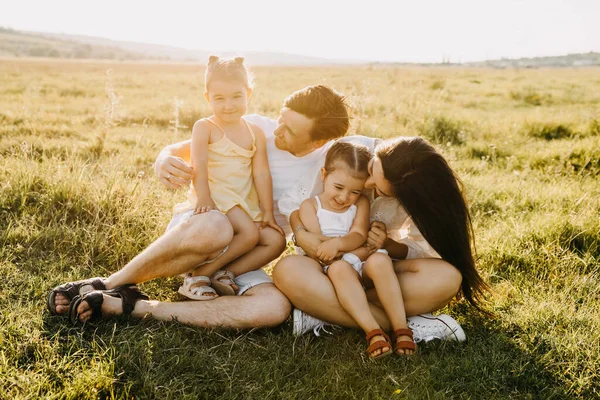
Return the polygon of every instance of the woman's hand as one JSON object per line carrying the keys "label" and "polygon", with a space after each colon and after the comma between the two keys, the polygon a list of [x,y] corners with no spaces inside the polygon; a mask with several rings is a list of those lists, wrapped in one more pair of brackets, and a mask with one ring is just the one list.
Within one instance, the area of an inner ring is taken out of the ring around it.
{"label": "woman's hand", "polygon": [[266,212],[268,213],[264,213],[262,223],[261,221],[260,229],[262,229],[268,226],[278,231],[281,235],[285,236],[285,234],[283,230],[276,222],[273,212]]}
{"label": "woman's hand", "polygon": [[316,255],[321,261],[325,262],[329,262],[336,258],[338,254],[340,246],[340,241],[336,238],[323,242],[318,246]]}
{"label": "woman's hand", "polygon": [[154,168],[160,182],[170,189],[177,189],[189,185],[194,175],[194,171],[192,166],[181,158],[174,156],[166,156],[157,159],[154,165]]}
{"label": "woman's hand", "polygon": [[383,248],[385,241],[387,238],[387,232],[386,225],[382,222],[378,221],[374,221],[371,225],[367,237],[367,241],[365,245],[369,249],[374,251]]}

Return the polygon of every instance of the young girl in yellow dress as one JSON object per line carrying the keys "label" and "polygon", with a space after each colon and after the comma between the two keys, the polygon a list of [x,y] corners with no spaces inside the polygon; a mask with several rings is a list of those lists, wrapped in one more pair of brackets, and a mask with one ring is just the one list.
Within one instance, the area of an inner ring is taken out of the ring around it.
{"label": "young girl in yellow dress", "polygon": [[272,261],[280,255],[286,246],[283,231],[276,223],[273,212],[272,182],[267,159],[265,136],[261,129],[243,119],[252,90],[251,80],[241,57],[230,60],[223,60],[216,56],[210,56],[206,70],[204,95],[213,112],[212,116],[196,121],[192,133],[191,158],[195,174],[188,196],[188,200],[175,206],[175,216],[168,229],[189,219],[192,215],[208,212],[221,212],[227,216],[233,228],[234,236],[228,247],[215,259],[205,262],[189,273],[179,291],[183,295],[194,300],[211,300],[221,294],[235,294],[237,287],[234,280],[235,276],[260,268],[265,264],[265,260]]}

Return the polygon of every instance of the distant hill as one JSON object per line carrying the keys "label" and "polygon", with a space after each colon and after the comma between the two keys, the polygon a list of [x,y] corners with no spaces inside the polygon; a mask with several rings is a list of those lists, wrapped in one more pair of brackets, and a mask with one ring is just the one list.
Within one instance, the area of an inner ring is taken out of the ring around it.
{"label": "distant hill", "polygon": [[[163,45],[112,40],[98,37],[57,33],[26,32],[0,27],[0,57],[43,57],[83,59],[147,60],[183,61],[204,63],[212,52],[200,50],[192,50]],[[336,60],[275,52],[244,52],[243,54],[249,65],[307,65],[358,64],[424,66],[456,66],[498,68],[576,67],[587,66],[600,66],[600,53],[595,52],[558,56],[492,60],[464,63],[383,63],[354,60]],[[232,52],[220,52],[222,57],[231,57],[239,54]]]}
{"label": "distant hill", "polygon": [[595,66],[600,66],[600,53],[596,52],[591,52],[587,53],[570,54],[561,56],[553,56],[526,58],[514,59],[489,60],[480,62],[466,63],[462,64],[463,66],[482,67],[505,68],[528,68],[551,67],[572,67]]}
{"label": "distant hill", "polygon": [[[199,50],[192,50],[169,46],[134,42],[118,41],[96,37],[77,35],[53,33],[23,32],[0,27],[0,56],[73,58],[82,59],[88,58],[95,59],[140,60],[164,60],[197,62],[204,63],[213,52]],[[244,52],[243,54],[249,65],[311,65],[344,64],[349,61],[327,59],[293,54],[270,52]],[[232,52],[222,52],[218,54],[224,57],[232,57],[240,54]]]}
{"label": "distant hill", "polygon": [[141,60],[146,59],[150,60],[169,59],[165,57],[154,56],[126,50],[118,46],[103,44],[92,45],[84,42],[55,37],[17,31],[0,27],[0,57],[42,57],[76,59],[104,59],[127,60]]}

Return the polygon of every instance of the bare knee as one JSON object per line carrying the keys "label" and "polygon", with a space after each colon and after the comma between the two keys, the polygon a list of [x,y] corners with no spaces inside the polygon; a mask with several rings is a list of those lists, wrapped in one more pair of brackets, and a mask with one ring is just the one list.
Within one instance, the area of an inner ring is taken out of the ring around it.
{"label": "bare knee", "polygon": [[220,213],[214,212],[209,212],[201,214],[194,215],[187,221],[181,225],[181,235],[183,245],[188,247],[192,251],[197,250],[203,254],[213,252],[225,248],[231,241],[233,237],[233,230],[226,216]]}
{"label": "bare knee", "polygon": [[273,270],[272,276],[276,286],[279,287],[285,286],[290,283],[297,281],[302,276],[301,271],[299,267],[300,261],[305,256],[294,255],[290,255],[282,258],[275,266]]}
{"label": "bare knee", "polygon": [[395,275],[392,261],[391,260],[388,255],[381,253],[374,253],[366,260],[363,266],[363,274],[369,276],[367,277],[387,276]]}
{"label": "bare knee", "polygon": [[258,228],[253,224],[249,224],[238,232],[236,234],[242,242],[242,246],[250,249],[255,248],[259,241],[260,233]]}
{"label": "bare knee", "polygon": [[272,284],[262,284],[247,291],[243,296],[247,296],[255,302],[250,320],[252,320],[253,327],[271,327],[279,325],[287,319],[291,311],[291,304],[285,295]]}
{"label": "bare knee", "polygon": [[342,260],[337,260],[330,265],[327,270],[327,274],[330,278],[333,281],[337,280],[343,277],[345,277],[351,274],[355,274],[355,272],[351,265],[347,262]]}
{"label": "bare knee", "polygon": [[275,234],[270,237],[269,240],[269,244],[274,248],[274,252],[278,254],[278,255],[282,253],[286,249],[287,245],[287,243],[285,237],[277,232],[275,232]]}

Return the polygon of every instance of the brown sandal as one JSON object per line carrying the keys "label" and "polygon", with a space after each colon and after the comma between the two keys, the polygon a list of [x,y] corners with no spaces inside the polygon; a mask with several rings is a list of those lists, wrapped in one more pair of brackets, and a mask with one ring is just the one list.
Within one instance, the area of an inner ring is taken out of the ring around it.
{"label": "brown sandal", "polygon": [[407,341],[405,340],[398,342],[397,339],[400,336],[409,336],[412,340],[413,336],[413,330],[405,328],[401,328],[394,331],[393,338],[394,344],[395,346],[394,351],[397,355],[401,355],[403,356],[412,354],[400,353],[398,351],[399,349],[406,350],[411,350],[416,351],[417,347],[416,343],[413,341]]}
{"label": "brown sandal", "polygon": [[[370,343],[371,339],[376,336],[383,336],[385,340],[378,340],[369,345],[367,351],[371,359],[378,359],[386,356],[392,353],[392,347],[389,336],[381,329],[374,329],[366,334],[367,343]],[[372,355],[374,351],[385,348],[386,346],[389,350],[378,355],[374,356]]]}

